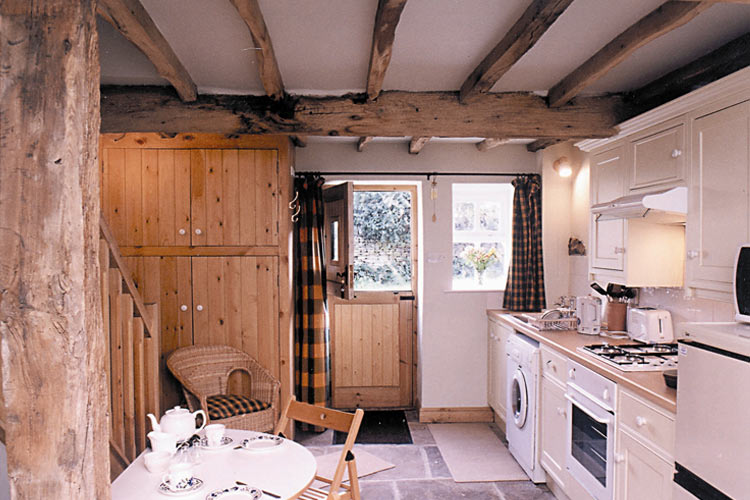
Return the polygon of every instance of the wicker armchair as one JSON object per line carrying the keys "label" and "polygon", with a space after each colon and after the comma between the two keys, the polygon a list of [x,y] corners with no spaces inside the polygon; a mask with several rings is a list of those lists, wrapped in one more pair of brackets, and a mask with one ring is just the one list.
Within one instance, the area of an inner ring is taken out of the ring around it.
{"label": "wicker armchair", "polygon": [[[209,423],[223,423],[229,428],[266,432],[273,429],[279,415],[279,393],[280,383],[271,374],[249,355],[230,346],[216,345],[218,346],[191,346],[178,349],[167,358],[167,367],[182,385],[184,394],[191,412],[202,408],[209,417]],[[250,394],[242,395],[227,395],[228,378],[237,371],[241,371],[249,374],[251,386]],[[222,411],[219,418],[216,405],[216,399],[227,399],[228,396],[234,400],[220,409],[225,410],[231,406],[232,411]],[[238,408],[237,402],[248,402],[259,409]]]}

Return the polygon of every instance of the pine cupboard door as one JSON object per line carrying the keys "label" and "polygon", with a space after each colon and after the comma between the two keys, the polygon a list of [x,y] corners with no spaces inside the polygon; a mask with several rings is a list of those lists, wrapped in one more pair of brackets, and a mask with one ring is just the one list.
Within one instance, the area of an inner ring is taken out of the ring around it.
{"label": "pine cupboard door", "polygon": [[257,360],[276,377],[279,377],[279,330],[278,322],[279,300],[277,280],[278,274],[278,257],[244,257],[192,257],[192,264],[194,344],[199,345],[230,345],[247,353]]}
{"label": "pine cupboard door", "polygon": [[190,152],[186,150],[118,148],[104,148],[102,152],[102,211],[120,247],[139,246],[186,246],[190,244]]}
{"label": "pine cupboard door", "polygon": [[278,244],[278,202],[279,196],[277,154],[276,150],[200,149],[190,150],[190,206],[192,222],[191,231],[191,244],[195,246],[274,246]]}
{"label": "pine cupboard door", "polygon": [[[591,201],[592,205],[609,201],[624,195],[626,178],[625,146],[621,144],[617,147],[593,155],[591,161]],[[592,215],[591,228],[591,239],[590,243],[592,268],[616,271],[624,271],[624,219],[599,221]]]}
{"label": "pine cupboard door", "polygon": [[166,359],[175,349],[193,345],[192,294],[192,280],[191,259],[187,257],[127,257],[125,262],[131,272],[133,280],[139,289],[145,303],[159,303],[161,343],[160,352],[162,398],[161,399],[161,408],[170,408],[180,403],[182,396],[180,385],[169,372],[166,366]]}
{"label": "pine cupboard door", "polygon": [[687,270],[688,286],[731,294],[734,262],[738,245],[748,241],[748,226],[750,222],[749,188],[750,176],[750,102],[745,102],[730,106],[720,103],[708,108],[692,122],[691,190],[689,200],[687,227]]}

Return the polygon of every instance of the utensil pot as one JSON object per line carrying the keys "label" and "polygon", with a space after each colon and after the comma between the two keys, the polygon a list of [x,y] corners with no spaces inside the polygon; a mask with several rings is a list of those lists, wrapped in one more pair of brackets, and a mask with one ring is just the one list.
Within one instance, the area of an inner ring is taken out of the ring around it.
{"label": "utensil pot", "polygon": [[623,302],[614,302],[610,301],[607,305],[606,313],[607,321],[607,327],[610,332],[615,331],[626,331],[626,321],[627,303]]}

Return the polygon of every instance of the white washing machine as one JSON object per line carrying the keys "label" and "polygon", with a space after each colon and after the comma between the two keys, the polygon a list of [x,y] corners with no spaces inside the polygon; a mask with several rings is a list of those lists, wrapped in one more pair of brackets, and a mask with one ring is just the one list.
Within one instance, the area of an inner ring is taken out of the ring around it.
{"label": "white washing machine", "polygon": [[538,342],[517,332],[507,340],[507,396],[506,435],[510,452],[533,482],[537,483],[546,481],[545,473],[539,463],[539,447],[538,443],[539,427],[538,409],[539,405],[539,370],[540,358]]}

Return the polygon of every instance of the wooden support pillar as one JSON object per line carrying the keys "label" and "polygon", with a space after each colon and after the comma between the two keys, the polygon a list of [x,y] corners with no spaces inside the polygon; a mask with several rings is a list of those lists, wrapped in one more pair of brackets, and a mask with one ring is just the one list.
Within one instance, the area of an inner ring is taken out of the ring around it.
{"label": "wooden support pillar", "polygon": [[0,1],[0,66],[3,72],[0,81],[0,208],[0,354],[2,401],[1,411],[6,433],[11,499],[110,499],[105,343],[102,332],[99,262],[99,171],[97,162],[100,115],[98,48],[94,0]]}

